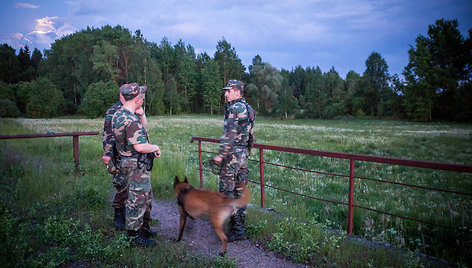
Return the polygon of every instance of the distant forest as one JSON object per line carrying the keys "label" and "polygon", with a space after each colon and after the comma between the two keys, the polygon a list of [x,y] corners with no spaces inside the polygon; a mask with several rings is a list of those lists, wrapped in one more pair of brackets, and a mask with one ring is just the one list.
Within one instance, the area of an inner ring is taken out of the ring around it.
{"label": "distant forest", "polygon": [[441,19],[429,26],[427,36],[418,35],[414,43],[409,50],[409,61],[401,76],[389,74],[389,66],[379,53],[373,51],[365,62],[365,70],[362,75],[351,70],[343,79],[333,67],[325,73],[318,67],[296,67],[292,70],[278,69],[263,61],[261,55],[256,55],[247,69],[242,63],[235,48],[224,38],[217,43],[214,55],[210,56],[206,52],[197,54],[192,46],[182,41],[172,44],[164,37],[159,44],[148,42],[139,30],[133,33],[121,26],[104,26],[100,28],[88,28],[63,37],[52,43],[51,48],[42,52],[35,48],[32,53],[27,45],[18,52],[7,44],[2,44],[0,48],[0,116],[41,118],[68,115],[85,115],[92,118],[103,116],[107,108],[118,101],[118,89],[121,84],[135,82],[148,86],[145,102],[146,111],[150,115],[207,113],[212,114],[223,113],[224,101],[221,89],[229,79],[239,79],[246,83],[244,95],[259,115],[287,118],[311,118],[318,119],[363,118],[396,119],[419,121],[472,121],[472,29],[467,38],[463,37],[458,29],[458,21]]}

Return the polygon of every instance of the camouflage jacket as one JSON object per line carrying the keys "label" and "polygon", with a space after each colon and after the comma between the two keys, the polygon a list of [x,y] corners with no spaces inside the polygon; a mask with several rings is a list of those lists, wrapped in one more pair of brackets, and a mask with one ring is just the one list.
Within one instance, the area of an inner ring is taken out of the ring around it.
{"label": "camouflage jacket", "polygon": [[220,140],[220,145],[218,155],[222,156],[223,158],[236,148],[247,147],[251,147],[254,140],[254,133],[253,129],[254,127],[255,113],[251,106],[242,98],[241,98],[229,103],[225,108],[224,127],[223,134]]}
{"label": "camouflage jacket", "polygon": [[121,109],[122,105],[123,104],[119,101],[108,109],[105,116],[104,128],[103,130],[102,141],[103,145],[104,155],[109,156],[111,157],[114,162],[114,164],[117,159],[119,162],[119,156],[116,151],[115,144],[115,140],[112,129],[112,119],[114,115],[117,111]]}
{"label": "camouflage jacket", "polygon": [[120,157],[121,158],[126,157],[130,157],[138,154],[138,152],[134,149],[133,144],[143,144],[148,143],[148,139],[147,134],[139,119],[137,115],[125,109],[121,109],[114,114],[112,121],[112,128],[115,140],[115,144]]}

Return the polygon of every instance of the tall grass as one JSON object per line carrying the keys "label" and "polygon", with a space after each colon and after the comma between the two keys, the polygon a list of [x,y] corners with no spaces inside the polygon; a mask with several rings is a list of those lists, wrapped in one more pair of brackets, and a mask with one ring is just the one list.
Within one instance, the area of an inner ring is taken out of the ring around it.
{"label": "tall grass", "polygon": [[[257,143],[321,150],[443,162],[472,164],[472,126],[467,124],[443,123],[417,123],[393,121],[340,120],[336,121],[312,120],[301,120],[285,121],[257,118],[255,130]],[[166,116],[149,118],[149,134],[151,142],[160,145],[163,155],[157,161],[152,176],[154,196],[171,199],[173,176],[188,176],[193,185],[199,185],[197,145],[188,143],[192,136],[219,138],[222,131],[222,118],[218,116],[198,116]],[[470,197],[423,190],[365,180],[355,180],[355,203],[359,205],[430,222],[472,230],[472,201]],[[355,208],[354,219],[354,233],[410,250],[428,254],[460,264],[472,265],[468,262],[471,246],[470,232],[458,232],[417,223]],[[44,153],[51,168],[43,167],[45,174],[51,173],[62,179],[50,180],[60,188],[70,189],[82,199],[104,205],[109,194],[109,179],[100,161],[102,140],[98,137],[80,137],[81,176],[78,180],[73,178],[71,141],[45,141],[44,147],[38,148],[36,142],[7,141],[2,144],[9,149],[36,154]],[[471,175],[458,173],[361,162],[356,162],[356,176],[379,179],[463,192],[472,193]],[[346,178],[292,170],[265,164],[265,183],[269,185],[328,200],[347,202],[348,184]],[[266,187],[266,206],[286,216],[291,216],[301,220],[315,221],[339,230],[346,230],[347,207],[341,205],[322,202],[289,194]],[[25,130],[38,133],[102,130],[102,120],[77,119],[43,120],[19,119],[7,121],[9,126],[2,128],[2,134],[24,133]],[[319,157],[264,151],[264,161],[310,170],[347,175],[349,171],[349,161]],[[30,194],[46,203],[67,199],[67,191],[59,193],[44,183],[36,194],[34,189],[29,189]],[[277,222],[270,223],[271,216],[259,218],[259,212],[251,212],[248,219],[250,226],[261,226],[268,220],[268,229],[277,227]],[[208,172],[204,172],[204,187],[217,190],[217,176]],[[358,253],[370,256],[362,259],[377,266],[384,266],[380,256],[365,253],[361,246],[356,248],[361,248]],[[259,181],[258,162],[250,161],[250,180]],[[260,205],[259,185],[250,185],[253,196],[252,204]],[[26,172],[37,173],[14,166],[10,173],[30,177],[22,174]],[[218,148],[216,144],[203,143],[203,150],[215,152]],[[346,259],[346,254],[336,251],[330,258]],[[345,249],[349,247],[351,252],[357,252],[353,244],[340,245]],[[214,154],[203,154],[204,165]],[[255,149],[250,159],[258,160],[258,153]],[[42,197],[43,190],[54,198]],[[267,236],[272,241],[266,231],[261,231],[262,237]],[[290,224],[278,226],[286,230]],[[86,205],[82,205],[83,213],[87,211]],[[76,184],[82,180],[90,183]],[[411,263],[416,263],[414,258],[410,258]]]}

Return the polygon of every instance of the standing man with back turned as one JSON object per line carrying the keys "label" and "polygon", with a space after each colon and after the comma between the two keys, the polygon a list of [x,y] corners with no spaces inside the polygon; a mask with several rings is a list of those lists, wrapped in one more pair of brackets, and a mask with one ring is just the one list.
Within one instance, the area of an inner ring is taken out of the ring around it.
{"label": "standing man with back turned", "polygon": [[120,86],[120,93],[123,97],[124,101],[122,108],[115,113],[112,120],[112,128],[115,139],[115,144],[119,155],[121,159],[120,166],[120,172],[124,175],[128,182],[128,197],[126,201],[126,228],[136,244],[144,246],[154,246],[157,244],[155,240],[150,238],[152,234],[149,228],[152,194],[150,172],[147,166],[142,164],[141,159],[141,154],[155,153],[155,157],[160,157],[161,153],[160,148],[156,145],[150,144],[148,138],[146,131],[138,117],[144,100],[147,87],[133,83]]}
{"label": "standing man with back turned", "polygon": [[[244,89],[244,83],[238,80],[229,80],[227,85],[223,89],[225,92],[225,97],[227,104],[225,107],[224,126],[223,134],[220,140],[220,145],[218,155],[213,158],[213,161],[221,166],[219,186],[219,191],[232,198],[240,198],[242,193],[240,188],[235,188],[235,182],[240,181],[247,185],[248,175],[248,158],[249,152],[254,142],[254,129],[255,112],[242,96]],[[231,226],[227,241],[231,242],[237,240],[241,240],[246,238],[245,227],[244,225],[247,212],[246,207],[238,209],[231,217],[230,222]]]}

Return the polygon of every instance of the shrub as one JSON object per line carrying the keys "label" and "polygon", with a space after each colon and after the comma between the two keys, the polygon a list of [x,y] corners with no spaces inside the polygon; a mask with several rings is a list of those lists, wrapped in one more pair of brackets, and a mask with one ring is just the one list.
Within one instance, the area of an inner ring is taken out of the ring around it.
{"label": "shrub", "polygon": [[10,100],[6,99],[0,99],[0,117],[18,117],[20,116],[20,112],[18,108],[14,102]]}
{"label": "shrub", "polygon": [[58,113],[58,108],[65,100],[63,95],[61,91],[57,89],[55,84],[46,78],[42,78],[31,82],[30,87],[30,95],[28,103],[26,107],[26,112],[27,116],[35,118],[48,117],[55,117]]}
{"label": "shrub", "polygon": [[108,108],[112,105],[118,101],[119,89],[117,85],[112,81],[105,82],[101,81],[96,83],[90,84],[83,98],[83,101],[79,109],[80,113],[87,115],[90,118],[95,118],[100,116],[104,116]]}

